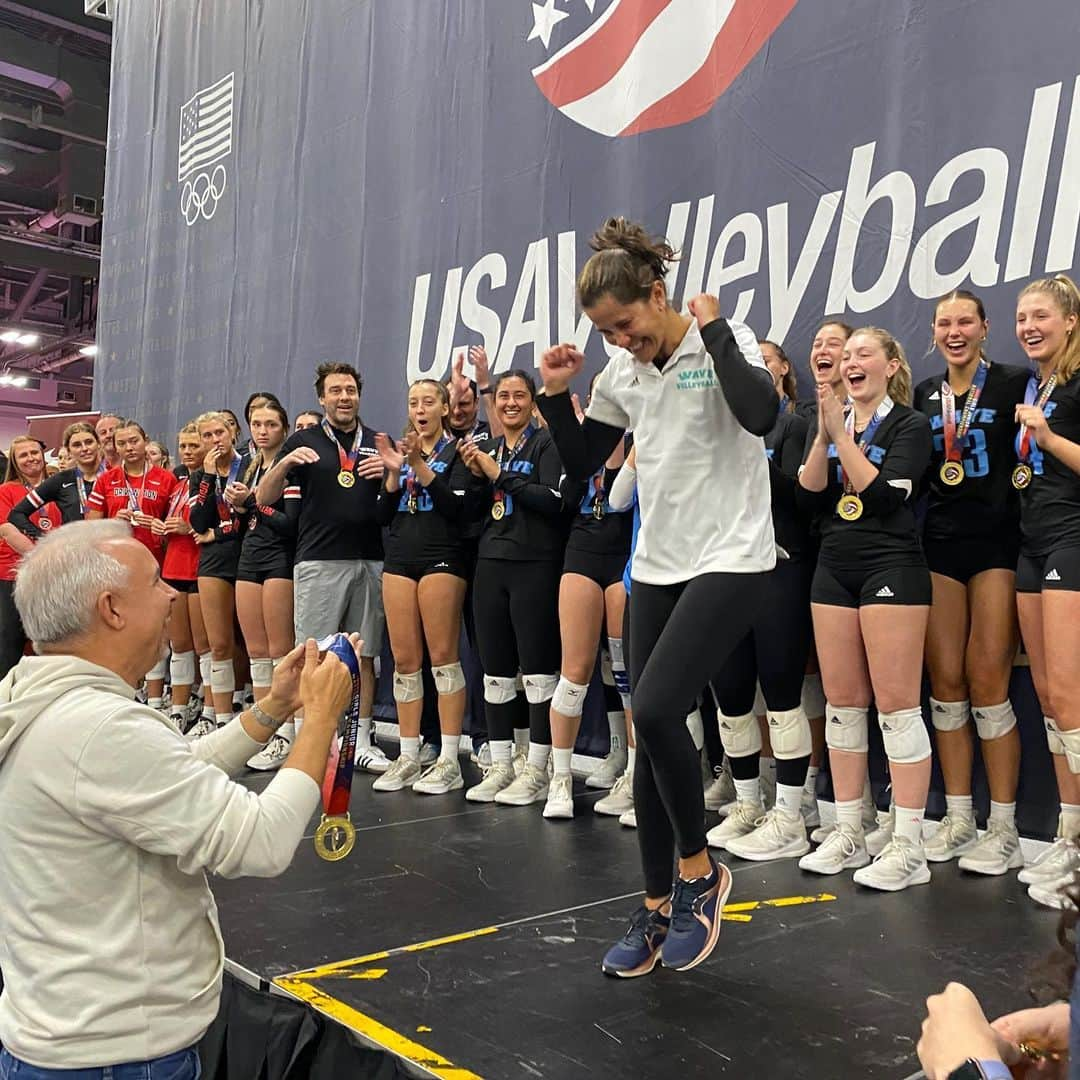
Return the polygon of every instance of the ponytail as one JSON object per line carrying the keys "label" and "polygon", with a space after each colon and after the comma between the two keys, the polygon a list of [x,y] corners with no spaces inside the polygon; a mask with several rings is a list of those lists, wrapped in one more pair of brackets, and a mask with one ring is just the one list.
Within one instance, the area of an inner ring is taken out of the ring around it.
{"label": "ponytail", "polygon": [[650,236],[643,226],[620,217],[609,218],[589,241],[595,253],[587,261],[578,278],[577,287],[579,302],[583,308],[589,308],[606,295],[611,295],[619,304],[628,304],[648,298],[656,281],[664,281],[669,263],[679,258],[675,250],[664,238]]}

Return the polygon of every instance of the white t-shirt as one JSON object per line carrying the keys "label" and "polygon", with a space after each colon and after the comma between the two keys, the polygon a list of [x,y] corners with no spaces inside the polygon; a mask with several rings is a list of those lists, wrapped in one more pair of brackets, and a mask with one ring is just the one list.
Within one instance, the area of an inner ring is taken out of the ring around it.
{"label": "white t-shirt", "polygon": [[[692,322],[679,346],[660,372],[653,363],[640,363],[625,349],[612,357],[595,382],[587,415],[594,420],[634,432],[641,524],[631,570],[632,580],[659,585],[679,583],[709,572],[751,573],[772,570],[776,561],[767,458],[762,439],[747,432],[736,419],[727,402],[696,322]],[[732,322],[728,324],[746,361],[765,370],[765,363],[753,332],[743,324]]]}

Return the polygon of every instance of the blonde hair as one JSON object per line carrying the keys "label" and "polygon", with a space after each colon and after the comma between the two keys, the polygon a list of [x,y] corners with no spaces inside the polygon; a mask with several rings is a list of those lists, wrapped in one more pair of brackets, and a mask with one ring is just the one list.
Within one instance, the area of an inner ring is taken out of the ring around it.
{"label": "blonde hair", "polygon": [[193,423],[197,431],[206,424],[213,422],[219,422],[223,424],[232,432],[232,427],[224,413],[214,410],[200,414]]}
{"label": "blonde hair", "polygon": [[870,335],[876,340],[885,353],[887,359],[899,361],[897,369],[888,381],[887,392],[895,403],[910,407],[913,399],[913,382],[911,369],[902,346],[887,330],[872,326],[864,326],[853,331],[848,340],[860,334]]}
{"label": "blonde hair", "polygon": [[1063,316],[1077,316],[1078,322],[1074,328],[1075,332],[1067,335],[1065,344],[1056,358],[1055,370],[1059,383],[1066,383],[1080,368],[1080,290],[1072,279],[1063,273],[1050,278],[1038,279],[1029,283],[1020,292],[1018,300],[1027,294],[1040,293],[1051,298]]}

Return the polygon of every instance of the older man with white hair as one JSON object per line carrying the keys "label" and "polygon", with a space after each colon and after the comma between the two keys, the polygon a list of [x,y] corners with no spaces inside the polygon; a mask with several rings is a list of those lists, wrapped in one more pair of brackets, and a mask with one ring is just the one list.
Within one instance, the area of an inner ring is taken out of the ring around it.
{"label": "older man with white hair", "polygon": [[[190,745],[160,713],[135,702],[135,686],[162,653],[174,591],[162,582],[156,560],[121,521],[71,523],[48,536],[22,561],[14,599],[39,656],[24,658],[0,684],[0,965],[5,984],[0,1001],[0,1077],[78,1076],[79,1080],[140,1078],[186,1080],[199,1076],[196,1045],[218,1011],[224,951],[206,871],[228,876],[272,876],[287,868],[318,803],[329,748],[353,685],[346,665],[330,654],[321,662],[313,640],[295,649],[277,669],[269,696],[221,729]],[[230,780],[301,704],[306,720],[285,765],[260,795]]]}

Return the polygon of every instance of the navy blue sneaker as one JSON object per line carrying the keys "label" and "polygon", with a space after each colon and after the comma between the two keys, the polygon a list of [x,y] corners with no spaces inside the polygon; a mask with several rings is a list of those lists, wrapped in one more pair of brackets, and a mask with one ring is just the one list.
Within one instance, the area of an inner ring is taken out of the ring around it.
{"label": "navy blue sneaker", "polygon": [[636,977],[650,973],[656,965],[660,957],[660,953],[671,921],[657,911],[652,911],[643,905],[635,912],[625,935],[607,953],[602,962],[602,970],[606,975],[624,978]]}
{"label": "navy blue sneaker", "polygon": [[714,870],[707,876],[689,882],[677,877],[672,896],[670,930],[663,943],[661,960],[664,966],[682,971],[691,969],[707,959],[716,945],[721,928],[722,910],[732,887],[731,872],[722,864],[718,864],[709,856]]}

